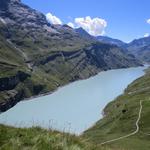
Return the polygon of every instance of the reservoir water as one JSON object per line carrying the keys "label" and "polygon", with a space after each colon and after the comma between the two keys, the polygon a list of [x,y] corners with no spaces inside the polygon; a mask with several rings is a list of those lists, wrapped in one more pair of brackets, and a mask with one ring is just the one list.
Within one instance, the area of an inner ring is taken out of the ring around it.
{"label": "reservoir water", "polygon": [[95,76],[85,80],[80,80],[60,88],[54,93],[49,95],[36,98],[26,101],[22,101],[12,108],[5,112],[0,115],[0,123],[1,123],[18,127],[23,127],[40,126],[46,128],[50,128],[58,130],[77,134],[81,134],[85,130],[93,125],[97,121],[102,117],[102,112],[105,106],[111,101],[118,96],[123,93],[128,84],[129,84],[136,79],[144,75],[144,71],[145,67],[136,67],[138,68],[119,69],[102,72]]}

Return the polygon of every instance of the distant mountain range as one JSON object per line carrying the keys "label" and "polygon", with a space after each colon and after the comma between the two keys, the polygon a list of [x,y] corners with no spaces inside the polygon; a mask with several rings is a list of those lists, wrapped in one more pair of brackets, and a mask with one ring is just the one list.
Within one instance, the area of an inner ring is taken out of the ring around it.
{"label": "distant mountain range", "polygon": [[133,41],[129,43],[125,43],[119,40],[108,37],[102,36],[98,36],[100,37],[96,37],[99,41],[104,42],[110,44],[114,44],[122,48],[127,50],[128,53],[133,54],[137,58],[143,62],[146,63],[150,63],[150,36],[148,37],[138,39],[134,40]]}
{"label": "distant mountain range", "polygon": [[110,44],[113,44],[123,48],[127,47],[125,46],[128,44],[120,40],[111,38],[106,36],[99,36],[95,38],[98,40],[98,41]]}
{"label": "distant mountain range", "polygon": [[127,48],[129,52],[133,54],[138,58],[144,62],[150,63],[150,36],[148,37],[142,38],[134,40],[130,43],[128,44],[126,48]]}
{"label": "distant mountain range", "polygon": [[75,32],[77,32],[83,37],[90,40],[97,40],[103,43],[116,45],[121,48],[125,50],[127,51],[125,52],[132,54],[137,57],[137,58],[145,63],[150,63],[150,36],[148,37],[146,37],[134,40],[132,42],[128,43],[126,43],[120,40],[111,38],[106,36],[100,36],[94,37],[87,33],[84,29],[80,28],[79,28],[75,30],[77,31]]}
{"label": "distant mountain range", "polygon": [[86,39],[92,40],[96,40],[102,42],[103,43],[116,45],[122,48],[126,47],[127,43],[124,42],[120,40],[111,38],[106,36],[99,36],[95,37],[91,35],[82,28],[81,27],[76,29],[75,28],[76,32],[77,32],[81,35],[80,36]]}

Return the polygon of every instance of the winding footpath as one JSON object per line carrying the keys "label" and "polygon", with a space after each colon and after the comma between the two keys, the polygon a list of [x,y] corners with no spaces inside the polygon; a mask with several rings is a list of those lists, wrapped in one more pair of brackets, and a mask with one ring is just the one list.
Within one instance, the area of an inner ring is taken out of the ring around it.
{"label": "winding footpath", "polygon": [[[110,140],[100,143],[100,145],[102,145],[117,141],[122,139],[127,138],[134,135],[139,132],[139,122],[141,118],[141,115],[143,106],[142,105],[143,101],[147,101],[145,100],[141,100],[140,103],[140,107],[138,115],[138,117],[135,124],[136,126],[136,130],[131,133],[124,136],[121,136],[121,137]],[[150,99],[149,98],[149,100],[150,100]]]}

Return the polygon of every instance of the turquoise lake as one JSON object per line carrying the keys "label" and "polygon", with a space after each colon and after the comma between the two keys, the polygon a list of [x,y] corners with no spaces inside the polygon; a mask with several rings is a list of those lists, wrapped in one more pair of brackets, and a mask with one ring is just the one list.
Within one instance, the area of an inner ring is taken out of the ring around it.
{"label": "turquoise lake", "polygon": [[22,101],[20,102],[12,108],[5,112],[0,115],[0,123],[8,125],[12,125],[18,127],[23,127],[40,126],[46,128],[50,128],[58,130],[77,134],[81,134],[85,130],[92,126],[95,122],[102,118],[103,109],[108,103],[121,94],[122,94],[125,89],[131,82],[140,77],[144,75],[144,71],[145,67],[135,67],[137,68],[119,69],[106,71],[102,72],[95,76],[88,79],[84,80],[77,81],[65,86],[60,88],[52,94],[36,98],[26,101]]}

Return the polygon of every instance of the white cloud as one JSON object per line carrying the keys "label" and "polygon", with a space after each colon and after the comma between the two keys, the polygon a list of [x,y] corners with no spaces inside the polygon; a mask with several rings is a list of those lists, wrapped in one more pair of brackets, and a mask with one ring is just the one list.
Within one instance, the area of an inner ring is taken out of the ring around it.
{"label": "white cloud", "polygon": [[148,18],[147,23],[150,24],[150,19],[149,20]]}
{"label": "white cloud", "polygon": [[73,28],[75,28],[74,24],[71,22],[70,21],[67,25]]}
{"label": "white cloud", "polygon": [[150,35],[149,33],[145,33],[144,36],[145,37],[149,37]]}
{"label": "white cloud", "polygon": [[52,24],[62,24],[62,22],[59,18],[55,16],[50,13],[47,13],[46,16],[47,21]]}
{"label": "white cloud", "polygon": [[107,28],[107,23],[104,19],[98,18],[93,18],[93,19],[89,16],[88,16],[84,18],[75,18],[75,23],[77,27],[81,27],[85,30],[90,34],[94,36],[104,35],[105,31],[106,26]]}
{"label": "white cloud", "polygon": [[[73,22],[68,22],[67,25],[73,28],[77,28],[81,27],[85,30],[90,34],[94,36],[104,35],[105,33],[105,29],[107,26],[107,22],[103,19],[96,17],[98,18],[92,18],[89,16],[85,17],[79,18],[75,18]],[[47,13],[46,16],[47,21],[52,24],[58,24],[62,25],[63,24],[61,20],[57,17],[50,13]]]}

